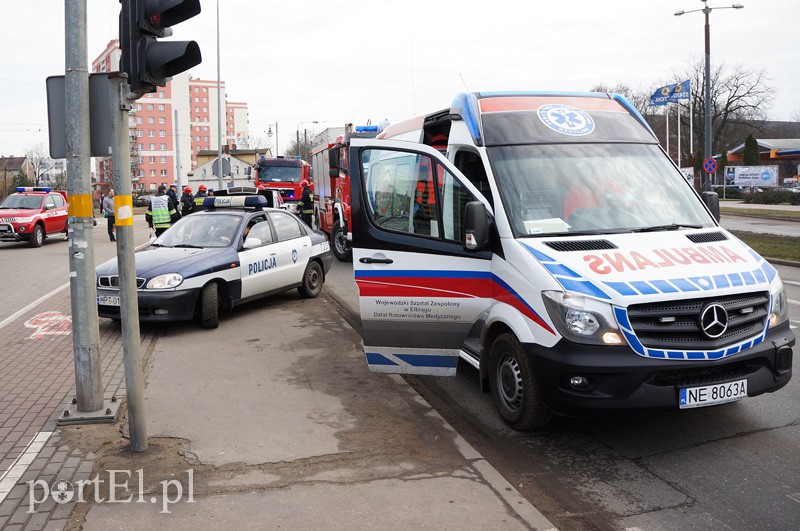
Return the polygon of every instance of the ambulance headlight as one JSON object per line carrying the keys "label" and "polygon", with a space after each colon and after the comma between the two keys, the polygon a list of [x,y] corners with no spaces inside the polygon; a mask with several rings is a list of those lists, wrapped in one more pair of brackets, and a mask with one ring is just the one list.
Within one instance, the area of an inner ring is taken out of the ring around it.
{"label": "ambulance headlight", "polygon": [[782,283],[779,279],[777,285],[771,291],[771,295],[773,299],[773,306],[770,318],[769,326],[773,327],[789,319],[787,299],[785,289]]}
{"label": "ambulance headlight", "polygon": [[616,326],[612,308],[610,304],[602,302],[573,293],[557,291],[544,291],[543,298],[546,308],[559,333],[567,339],[580,343],[600,345],[623,345],[622,335]]}
{"label": "ambulance headlight", "polygon": [[182,283],[183,277],[179,274],[173,273],[156,276],[147,282],[146,288],[151,289],[168,289],[177,287]]}

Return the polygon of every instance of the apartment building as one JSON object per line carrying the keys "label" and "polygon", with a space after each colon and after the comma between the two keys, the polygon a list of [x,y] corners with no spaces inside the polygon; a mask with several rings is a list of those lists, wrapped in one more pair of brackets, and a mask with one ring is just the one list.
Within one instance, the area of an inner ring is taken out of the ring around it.
{"label": "apartment building", "polygon": [[[192,78],[187,71],[173,77],[165,87],[158,87],[156,92],[146,94],[134,103],[129,122],[131,133],[132,184],[135,191],[155,191],[160,184],[184,184],[188,182],[187,174],[197,167],[197,153],[203,150],[218,149],[218,95],[217,82]],[[225,83],[221,81],[220,86],[225,113],[222,131],[222,146],[229,146],[235,143],[237,138],[247,138],[247,103],[226,102]],[[111,40],[105,49],[92,63],[92,72],[109,72],[118,70],[121,54],[118,40]],[[94,187],[103,190],[109,188],[113,179],[110,159],[99,159],[97,163],[97,181]]]}

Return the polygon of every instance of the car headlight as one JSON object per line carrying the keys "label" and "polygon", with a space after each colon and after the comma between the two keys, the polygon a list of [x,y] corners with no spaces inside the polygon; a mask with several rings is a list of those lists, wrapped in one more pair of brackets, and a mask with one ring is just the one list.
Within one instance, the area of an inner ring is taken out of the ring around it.
{"label": "car headlight", "polygon": [[622,335],[614,323],[613,310],[610,304],[602,302],[577,294],[558,291],[543,291],[543,298],[547,311],[560,334],[570,340],[580,343],[600,345],[620,345],[624,343]]}
{"label": "car headlight", "polygon": [[156,276],[146,283],[146,288],[151,289],[165,289],[174,288],[182,284],[183,278],[180,274],[173,273]]}
{"label": "car headlight", "polygon": [[785,321],[789,318],[786,292],[782,282],[778,280],[777,284],[771,291],[771,295],[773,299],[773,307],[771,312],[769,326],[773,327]]}

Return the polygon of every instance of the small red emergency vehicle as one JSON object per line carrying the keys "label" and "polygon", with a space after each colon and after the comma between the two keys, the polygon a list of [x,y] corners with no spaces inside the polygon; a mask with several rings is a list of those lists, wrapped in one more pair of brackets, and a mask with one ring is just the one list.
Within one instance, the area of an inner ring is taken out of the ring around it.
{"label": "small red emergency vehicle", "polygon": [[0,205],[0,241],[7,242],[18,242],[26,240],[34,247],[40,247],[48,236],[57,233],[67,233],[68,204],[66,191],[56,191],[46,187],[17,187],[15,193],[8,196]]}

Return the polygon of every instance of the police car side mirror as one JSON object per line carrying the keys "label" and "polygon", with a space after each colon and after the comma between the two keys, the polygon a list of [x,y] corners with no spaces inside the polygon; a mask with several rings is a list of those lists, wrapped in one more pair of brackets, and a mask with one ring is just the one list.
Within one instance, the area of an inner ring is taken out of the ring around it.
{"label": "police car side mirror", "polygon": [[464,227],[465,231],[463,239],[465,250],[476,251],[485,249],[489,247],[490,223],[488,213],[484,204],[479,201],[471,201],[465,207],[465,220]]}
{"label": "police car side mirror", "polygon": [[257,248],[262,246],[263,242],[259,238],[253,237],[247,237],[242,247],[246,250]]}

